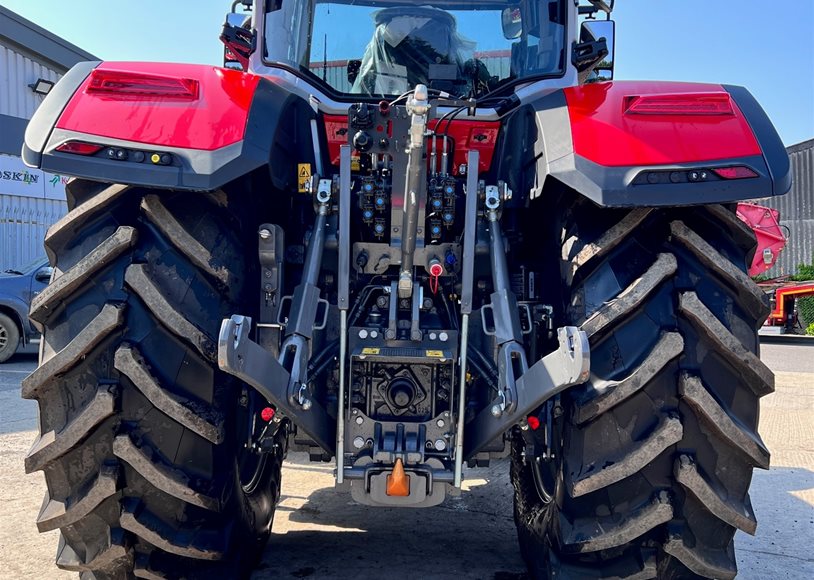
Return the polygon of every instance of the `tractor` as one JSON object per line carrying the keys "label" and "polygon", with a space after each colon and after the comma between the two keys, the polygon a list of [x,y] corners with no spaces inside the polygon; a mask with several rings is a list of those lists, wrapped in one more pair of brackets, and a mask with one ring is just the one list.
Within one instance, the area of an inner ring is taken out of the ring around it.
{"label": "tractor", "polygon": [[719,84],[613,81],[613,0],[444,0],[422,4],[399,0],[256,0],[235,2],[220,35],[226,49],[225,67],[143,62],[91,62],[75,65],[53,89],[28,125],[22,156],[31,167],[74,176],[66,188],[69,211],[44,238],[54,278],[32,304],[30,317],[43,333],[39,367],[23,381],[22,397],[38,401],[40,433],[24,462],[27,472],[44,471],[48,489],[37,523],[40,531],[61,530],[56,565],[97,579],[246,577],[270,538],[285,456],[291,450],[305,451],[313,462],[333,462],[337,491],[368,507],[432,508],[460,491],[468,470],[502,460],[510,471],[519,548],[532,578],[733,578],[737,572],[732,539],[738,529],[754,534],[757,525],[748,494],[753,467],[769,468],[769,452],[758,434],[759,399],[773,391],[774,376],[758,357],[758,329],[769,313],[765,297],[746,273],[756,246],[754,232],[735,215],[738,200],[786,194],[791,184],[789,157],[766,114],[745,88]]}

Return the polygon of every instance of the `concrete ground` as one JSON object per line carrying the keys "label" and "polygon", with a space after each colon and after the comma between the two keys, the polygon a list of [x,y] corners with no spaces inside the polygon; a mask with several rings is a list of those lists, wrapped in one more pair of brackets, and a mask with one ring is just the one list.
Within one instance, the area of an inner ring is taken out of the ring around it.
{"label": "concrete ground", "polygon": [[[377,509],[353,504],[348,494],[333,491],[331,464],[311,464],[303,454],[292,454],[284,468],[282,498],[278,508],[271,541],[253,579],[279,578],[374,579],[385,577],[433,579],[457,578],[519,580],[524,577],[511,514],[511,490],[506,462],[500,462],[488,469],[468,470],[464,494],[430,510]],[[814,366],[814,345],[769,345],[762,347],[762,357],[777,374],[777,392],[763,399],[760,433],[772,453],[772,469],[754,473],[751,496],[759,524],[755,538],[739,532],[735,541],[741,579],[814,579]],[[44,484],[42,474],[23,475],[23,458],[35,436],[37,405],[19,398],[19,381],[36,366],[35,356],[19,356],[0,367],[0,575],[4,578],[70,578],[76,576],[59,571],[53,564],[58,532],[38,534],[34,523],[42,500]]]}

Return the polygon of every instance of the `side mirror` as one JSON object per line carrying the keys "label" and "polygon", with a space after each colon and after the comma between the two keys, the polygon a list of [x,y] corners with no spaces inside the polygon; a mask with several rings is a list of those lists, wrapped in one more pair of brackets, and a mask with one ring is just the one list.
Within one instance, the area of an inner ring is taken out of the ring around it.
{"label": "side mirror", "polygon": [[594,82],[613,79],[613,71],[615,40],[615,22],[611,20],[588,20],[582,23],[580,38],[580,43],[575,46],[574,53],[574,63],[581,75],[585,77],[585,82]]}
{"label": "side mirror", "polygon": [[46,284],[50,282],[53,272],[53,267],[47,266],[42,267],[44,268],[39,269],[36,273],[34,277],[35,280]]}
{"label": "side mirror", "polygon": [[513,40],[519,38],[522,33],[522,16],[519,6],[503,8],[501,17],[503,33],[504,37],[508,40]]}
{"label": "side mirror", "polygon": [[247,26],[250,20],[250,15],[232,12],[227,15],[220,38],[225,46],[224,55],[224,67],[242,70],[248,70],[249,58],[256,48],[256,37],[253,31],[249,30]]}

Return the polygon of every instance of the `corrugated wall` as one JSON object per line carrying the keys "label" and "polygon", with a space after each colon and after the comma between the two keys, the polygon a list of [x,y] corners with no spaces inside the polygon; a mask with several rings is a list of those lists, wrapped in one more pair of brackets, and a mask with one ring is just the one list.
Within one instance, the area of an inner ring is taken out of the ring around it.
{"label": "corrugated wall", "polygon": [[770,277],[794,274],[799,263],[814,264],[814,139],[787,148],[792,163],[793,180],[792,190],[785,196],[758,201],[757,203],[778,209],[781,217],[781,224],[788,228],[789,241],[774,268],[767,273]]}
{"label": "corrugated wall", "polygon": [[47,229],[67,212],[66,201],[0,194],[0,272],[27,264],[44,255],[43,242]]}
{"label": "corrugated wall", "polygon": [[56,82],[61,76],[55,71],[38,63],[6,46],[0,44],[0,114],[30,119],[36,109],[42,101],[44,97],[33,92],[28,86],[40,78]]}
{"label": "corrugated wall", "polygon": [[[44,255],[43,240],[48,228],[67,212],[65,201],[36,196],[11,195],[7,187],[0,185],[0,271],[25,265]],[[56,71],[35,61],[7,46],[0,44],[0,114],[26,119],[30,119],[44,97],[33,92],[29,86],[40,78],[56,82],[62,77]]]}

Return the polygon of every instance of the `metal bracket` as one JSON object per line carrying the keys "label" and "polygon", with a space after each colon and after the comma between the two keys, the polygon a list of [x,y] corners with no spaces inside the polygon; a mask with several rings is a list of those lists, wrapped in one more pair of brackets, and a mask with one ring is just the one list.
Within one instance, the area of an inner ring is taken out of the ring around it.
{"label": "metal bracket", "polygon": [[[568,388],[586,381],[590,373],[590,347],[586,333],[575,327],[562,327],[558,329],[559,348],[538,361],[514,381],[511,364],[512,351],[501,349],[501,383],[505,398],[498,397],[493,403],[483,410],[466,426],[464,459],[468,459],[525,417],[548,400]],[[516,347],[523,352],[518,346],[508,342],[504,347]],[[504,375],[507,379],[504,387]],[[496,407],[501,413],[495,412]]]}
{"label": "metal bracket", "polygon": [[307,391],[301,389],[307,385],[295,380],[292,386],[292,375],[282,364],[267,351],[249,338],[252,318],[235,315],[223,321],[218,339],[218,365],[221,370],[240,379],[254,388],[270,403],[291,420],[328,453],[334,454],[335,421],[318,402],[309,397]]}

